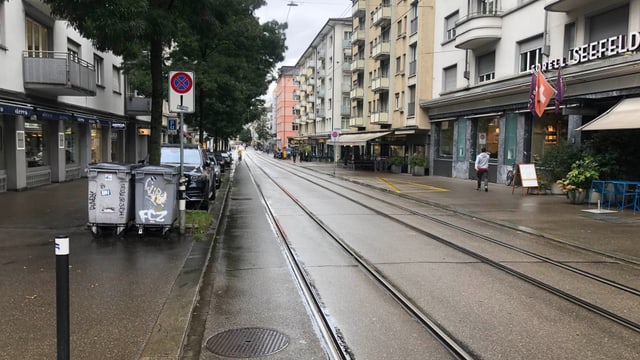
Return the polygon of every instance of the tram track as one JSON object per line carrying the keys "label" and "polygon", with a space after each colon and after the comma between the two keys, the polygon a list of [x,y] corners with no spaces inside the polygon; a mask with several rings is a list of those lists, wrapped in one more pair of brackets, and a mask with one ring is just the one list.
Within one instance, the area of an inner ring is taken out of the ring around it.
{"label": "tram track", "polygon": [[[373,212],[387,217],[421,234],[490,266],[511,275],[585,309],[617,323],[636,332],[640,332],[640,323],[617,313],[606,308],[556,287],[516,269],[494,260],[475,251],[465,248],[421,227],[415,226],[398,217],[380,212],[376,206],[368,205],[345,194],[345,191],[337,191],[329,186],[337,187],[364,196],[371,196],[370,193],[357,190],[327,179],[319,178],[315,172],[312,179],[301,175],[298,167],[295,172],[277,162],[269,162],[270,166],[276,166],[280,169],[351,201]],[[619,291],[635,297],[640,297],[639,290],[621,283],[550,258],[491,237],[406,207],[377,197],[375,200],[402,211],[422,218],[493,244],[532,258],[536,260],[609,287],[614,291]],[[322,184],[318,180],[331,184],[330,185]],[[413,198],[408,200],[419,202]]]}
{"label": "tram track", "polygon": [[[372,265],[365,259],[297,198],[258,165],[253,162],[262,172],[265,176],[293,201],[323,231],[337,243],[360,267],[368,275],[372,279],[408,313],[424,327],[451,355],[453,359],[466,360],[478,359],[478,356],[474,355],[449,334],[446,330],[426,314],[404,294],[389,281]],[[327,346],[329,359],[346,360],[354,358],[339,332],[331,323],[323,313],[321,301],[313,290],[312,281],[306,274],[296,257],[283,227],[277,219],[272,208],[255,179],[254,171],[249,168],[249,173],[268,212],[270,220],[274,225],[281,239],[285,254],[302,292],[306,298],[314,319]]]}

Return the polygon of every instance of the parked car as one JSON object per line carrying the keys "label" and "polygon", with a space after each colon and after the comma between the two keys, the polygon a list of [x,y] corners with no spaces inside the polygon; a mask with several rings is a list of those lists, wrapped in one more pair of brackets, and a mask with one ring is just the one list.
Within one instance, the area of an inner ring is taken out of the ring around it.
{"label": "parked car", "polygon": [[[208,210],[210,201],[215,200],[216,193],[216,189],[214,169],[211,165],[210,161],[205,151],[198,144],[183,144],[183,164],[184,174],[187,179],[185,195],[186,201],[189,208]],[[160,162],[163,165],[180,166],[180,144],[162,144]]]}
{"label": "parked car", "polygon": [[220,156],[222,160],[221,160],[224,164],[225,167],[230,168],[232,163],[232,158],[230,153],[225,151],[218,151],[220,152],[216,152],[216,156]]}
{"label": "parked car", "polygon": [[213,152],[211,153],[216,160],[220,168],[220,172],[223,173],[225,172],[225,167],[226,169],[225,162],[224,157],[223,157],[221,152],[217,151],[219,152]]}
{"label": "parked car", "polygon": [[214,154],[214,153],[209,152],[207,153],[210,163],[214,170],[214,174],[215,182],[216,189],[219,189],[221,185],[221,173],[223,172],[224,166],[220,166]]}

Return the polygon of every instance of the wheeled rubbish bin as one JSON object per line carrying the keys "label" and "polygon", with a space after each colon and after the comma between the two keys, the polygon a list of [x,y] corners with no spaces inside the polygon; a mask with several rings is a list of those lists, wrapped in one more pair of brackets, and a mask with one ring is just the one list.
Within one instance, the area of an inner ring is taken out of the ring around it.
{"label": "wheeled rubbish bin", "polygon": [[138,228],[138,234],[142,235],[145,228],[152,228],[161,229],[164,236],[172,227],[178,215],[177,204],[179,173],[179,168],[171,166],[144,166],[135,170],[135,224]]}
{"label": "wheeled rubbish bin", "polygon": [[133,219],[133,182],[132,171],[138,166],[134,164],[98,163],[87,166],[88,186],[88,224],[93,235],[97,237],[102,233],[103,228],[115,228],[116,235],[121,235],[130,224]]}

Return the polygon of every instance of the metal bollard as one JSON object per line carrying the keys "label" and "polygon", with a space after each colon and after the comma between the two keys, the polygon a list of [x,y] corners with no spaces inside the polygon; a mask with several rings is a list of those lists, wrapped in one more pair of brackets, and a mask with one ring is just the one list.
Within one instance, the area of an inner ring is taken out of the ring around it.
{"label": "metal bollard", "polygon": [[70,337],[69,304],[69,240],[68,236],[62,235],[56,235],[55,240],[56,268],[56,299],[57,309],[56,313],[57,319],[57,360],[68,360],[70,357]]}
{"label": "metal bollard", "polygon": [[179,231],[180,235],[184,235],[185,231],[186,211],[186,201],[185,197],[186,185],[186,177],[181,177],[179,181]]}

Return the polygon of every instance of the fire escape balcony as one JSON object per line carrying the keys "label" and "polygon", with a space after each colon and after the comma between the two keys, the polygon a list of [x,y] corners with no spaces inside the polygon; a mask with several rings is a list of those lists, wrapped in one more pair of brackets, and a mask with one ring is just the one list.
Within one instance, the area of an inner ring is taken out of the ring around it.
{"label": "fire escape balcony", "polygon": [[385,58],[389,58],[390,54],[390,43],[388,42],[380,42],[373,47],[371,56],[376,60],[384,59]]}
{"label": "fire escape balcony", "polygon": [[74,56],[72,53],[47,51],[23,51],[23,78],[25,90],[47,96],[96,96],[96,74],[94,65]]}
{"label": "fire escape balcony", "polygon": [[374,26],[381,27],[388,26],[391,21],[391,7],[388,5],[382,5],[376,9],[372,16],[372,23]]}
{"label": "fire escape balcony", "polygon": [[455,47],[462,49],[477,49],[483,46],[500,40],[502,35],[502,16],[496,11],[492,12],[472,14],[456,22],[456,30]]}

